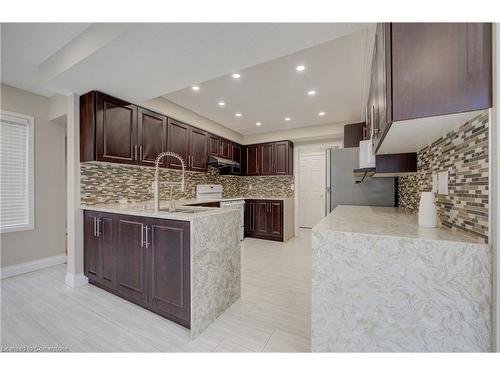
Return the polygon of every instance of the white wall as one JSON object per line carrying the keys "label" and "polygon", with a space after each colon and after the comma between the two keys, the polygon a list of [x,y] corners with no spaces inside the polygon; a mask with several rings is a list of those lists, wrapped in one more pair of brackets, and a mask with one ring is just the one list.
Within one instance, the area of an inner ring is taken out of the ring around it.
{"label": "white wall", "polygon": [[162,97],[158,97],[143,103],[139,105],[161,113],[183,122],[200,128],[228,139],[241,144],[243,141],[243,136],[239,133],[187,109],[172,102]]}
{"label": "white wall", "polygon": [[2,84],[0,108],[7,111],[34,116],[34,151],[35,185],[34,191],[35,209],[35,230],[6,233],[1,235],[2,254],[1,259],[1,266],[4,267],[60,255],[65,253],[65,218],[66,200],[65,177],[65,126],[49,121],[49,98],[8,86]]}

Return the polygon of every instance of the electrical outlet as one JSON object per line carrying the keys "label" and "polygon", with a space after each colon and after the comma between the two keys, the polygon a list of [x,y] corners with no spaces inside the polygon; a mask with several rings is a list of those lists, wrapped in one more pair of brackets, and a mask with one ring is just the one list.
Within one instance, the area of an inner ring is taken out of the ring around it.
{"label": "electrical outlet", "polygon": [[437,173],[433,173],[432,176],[432,192],[436,194],[438,191],[438,175]]}
{"label": "electrical outlet", "polygon": [[443,171],[438,173],[438,194],[447,195],[448,193],[448,171]]}
{"label": "electrical outlet", "polygon": [[252,184],[249,184],[249,190],[252,190],[253,189]]}
{"label": "electrical outlet", "polygon": [[295,188],[294,184],[292,184],[291,183],[290,188],[293,192],[295,189]]}

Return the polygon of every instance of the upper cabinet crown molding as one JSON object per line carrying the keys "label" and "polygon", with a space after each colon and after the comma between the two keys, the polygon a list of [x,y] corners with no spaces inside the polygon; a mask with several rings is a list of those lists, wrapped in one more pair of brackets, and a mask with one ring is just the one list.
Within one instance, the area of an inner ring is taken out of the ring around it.
{"label": "upper cabinet crown molding", "polygon": [[[367,106],[367,129],[372,132],[375,149],[378,151],[391,127],[398,122],[486,109],[492,107],[492,25],[488,23],[382,23],[377,25],[374,53],[372,63],[370,91]],[[412,126],[418,127],[419,121],[412,121]]]}

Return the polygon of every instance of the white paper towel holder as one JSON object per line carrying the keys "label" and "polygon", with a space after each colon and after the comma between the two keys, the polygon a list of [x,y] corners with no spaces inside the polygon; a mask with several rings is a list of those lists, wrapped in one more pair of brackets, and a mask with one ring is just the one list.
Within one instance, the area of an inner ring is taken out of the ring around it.
{"label": "white paper towel holder", "polygon": [[437,227],[437,209],[435,199],[435,194],[432,192],[422,192],[420,199],[418,217],[418,222],[419,226],[427,228],[433,228]]}

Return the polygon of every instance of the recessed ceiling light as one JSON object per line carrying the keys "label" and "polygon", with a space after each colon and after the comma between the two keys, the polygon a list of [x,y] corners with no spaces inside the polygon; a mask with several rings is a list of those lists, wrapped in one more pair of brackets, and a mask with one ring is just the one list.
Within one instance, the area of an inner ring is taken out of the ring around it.
{"label": "recessed ceiling light", "polygon": [[310,96],[314,96],[316,93],[316,91],[314,90],[310,90],[306,93]]}
{"label": "recessed ceiling light", "polygon": [[305,66],[303,65],[299,65],[296,67],[296,71],[301,72],[305,70]]}
{"label": "recessed ceiling light", "polygon": [[235,74],[232,74],[232,76],[234,79],[238,79],[242,76],[241,75],[237,73],[233,73]]}
{"label": "recessed ceiling light", "polygon": [[238,113],[235,114],[236,117],[242,117],[242,114],[238,112]]}
{"label": "recessed ceiling light", "polygon": [[222,107],[225,106],[225,102],[221,101],[217,103],[219,104],[218,105]]}
{"label": "recessed ceiling light", "polygon": [[256,122],[256,126],[260,126],[263,124],[260,122]]}
{"label": "recessed ceiling light", "polygon": [[191,87],[193,91],[198,91],[201,89],[197,86],[193,86]]}
{"label": "recessed ceiling light", "polygon": [[283,120],[288,121],[292,120],[291,119],[290,117],[287,117]]}
{"label": "recessed ceiling light", "polygon": [[326,113],[322,111],[317,114],[320,116],[324,116],[325,114]]}

